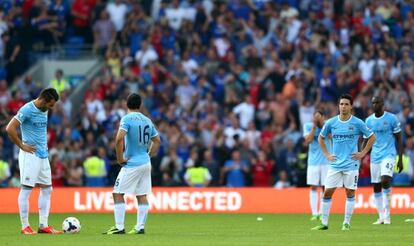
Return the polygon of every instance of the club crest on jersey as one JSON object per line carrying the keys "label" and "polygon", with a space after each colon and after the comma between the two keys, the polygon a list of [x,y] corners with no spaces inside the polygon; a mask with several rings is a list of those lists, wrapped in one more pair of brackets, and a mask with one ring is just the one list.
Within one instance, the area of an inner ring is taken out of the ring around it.
{"label": "club crest on jersey", "polygon": [[354,127],[350,126],[349,129],[351,131],[355,130],[354,129]]}

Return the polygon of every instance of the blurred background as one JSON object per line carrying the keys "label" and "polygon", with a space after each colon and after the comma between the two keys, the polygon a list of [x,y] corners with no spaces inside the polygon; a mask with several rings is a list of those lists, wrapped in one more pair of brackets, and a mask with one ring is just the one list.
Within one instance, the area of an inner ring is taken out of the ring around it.
{"label": "blurred background", "polygon": [[[119,171],[114,150],[114,139],[121,117],[126,114],[125,98],[131,92],[138,92],[144,97],[142,111],[156,123],[163,142],[157,157],[152,159],[153,186],[187,186],[270,187],[281,188],[306,186],[307,147],[303,145],[302,125],[310,120],[315,109],[322,109],[329,118],[337,113],[337,99],[343,92],[354,96],[354,114],[364,120],[371,112],[370,98],[377,95],[384,97],[387,110],[397,115],[402,125],[404,146],[404,171],[394,177],[394,185],[413,186],[414,138],[414,41],[414,0],[232,0],[224,1],[202,0],[113,0],[0,0],[0,183],[2,187],[19,187],[18,149],[6,135],[5,126],[23,104],[37,97],[42,88],[52,86],[59,91],[61,99],[49,116],[48,141],[54,186],[112,186]],[[370,185],[369,156],[363,159],[359,186]]]}

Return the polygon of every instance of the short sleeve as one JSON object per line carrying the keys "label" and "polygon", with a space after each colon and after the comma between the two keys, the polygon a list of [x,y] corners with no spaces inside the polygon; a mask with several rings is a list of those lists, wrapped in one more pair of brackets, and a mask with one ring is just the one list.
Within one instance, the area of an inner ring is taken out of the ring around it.
{"label": "short sleeve", "polygon": [[393,133],[397,133],[401,132],[401,124],[397,118],[398,117],[393,116],[392,119],[393,119],[392,122],[392,127]]}
{"label": "short sleeve", "polygon": [[20,123],[21,124],[23,123],[28,119],[29,115],[28,110],[27,112],[27,107],[22,107],[17,113],[14,118],[18,120]]}
{"label": "short sleeve", "polygon": [[126,132],[130,131],[129,130],[129,125],[127,121],[126,117],[123,117],[121,120],[120,125],[120,129],[124,130]]}
{"label": "short sleeve", "polygon": [[305,123],[303,126],[303,135],[304,137],[308,135],[311,131],[313,125],[310,123]]}
{"label": "short sleeve", "polygon": [[361,120],[358,125],[358,127],[364,138],[369,138],[373,133],[373,131]]}
{"label": "short sleeve", "polygon": [[155,126],[152,124],[151,131],[151,138],[156,137],[158,134],[158,132]]}
{"label": "short sleeve", "polygon": [[326,138],[331,132],[331,121],[327,121],[322,128],[321,133],[320,131],[320,136],[323,136],[321,137]]}

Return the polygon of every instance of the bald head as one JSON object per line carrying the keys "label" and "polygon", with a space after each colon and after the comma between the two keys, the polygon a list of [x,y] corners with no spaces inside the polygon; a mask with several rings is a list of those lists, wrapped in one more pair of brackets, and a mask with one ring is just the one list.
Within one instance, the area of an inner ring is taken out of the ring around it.
{"label": "bald head", "polygon": [[382,97],[376,96],[374,97],[373,97],[371,101],[373,110],[376,116],[379,117],[383,115],[384,111],[384,99]]}

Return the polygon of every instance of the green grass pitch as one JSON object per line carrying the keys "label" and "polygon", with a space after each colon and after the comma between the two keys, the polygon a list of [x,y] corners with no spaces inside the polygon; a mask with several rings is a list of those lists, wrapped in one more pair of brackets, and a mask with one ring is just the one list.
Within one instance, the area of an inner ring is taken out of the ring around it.
{"label": "green grass pitch", "polygon": [[[351,231],[347,232],[340,231],[343,215],[331,215],[328,231],[311,231],[310,228],[318,224],[309,220],[310,216],[302,214],[156,214],[149,214],[147,222],[145,235],[102,235],[100,234],[114,224],[113,214],[51,214],[49,223],[60,229],[62,221],[69,216],[75,216],[81,221],[82,229],[79,234],[49,235],[21,235],[19,218],[18,214],[0,214],[0,246],[17,245],[46,246],[61,245],[80,246],[87,245],[111,246],[128,245],[261,245],[357,245],[414,245],[414,223],[404,223],[405,218],[414,218],[414,215],[393,215],[392,225],[370,225],[376,219],[376,215],[354,215],[351,222]],[[135,222],[135,214],[126,214],[126,230],[131,229]],[[32,227],[37,229],[38,216],[33,214],[30,218]],[[263,221],[258,221],[256,217],[262,217]]]}

